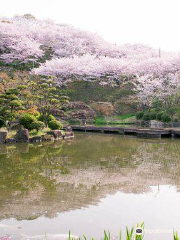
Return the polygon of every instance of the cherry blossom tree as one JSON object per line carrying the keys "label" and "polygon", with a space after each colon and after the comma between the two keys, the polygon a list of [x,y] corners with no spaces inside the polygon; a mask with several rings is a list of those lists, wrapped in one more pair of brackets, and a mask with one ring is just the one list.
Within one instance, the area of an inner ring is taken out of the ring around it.
{"label": "cherry blossom tree", "polygon": [[159,55],[159,50],[151,48],[147,46],[138,44],[131,45],[127,44],[120,46],[107,42],[101,37],[96,34],[78,29],[66,24],[58,24],[50,20],[41,21],[28,14],[24,16],[17,16],[13,18],[0,18],[0,60],[7,64],[17,62],[17,64],[32,62],[36,63],[37,68],[32,69],[31,73],[46,76],[53,76],[57,84],[61,85],[65,82],[76,80],[84,80],[88,81],[99,80],[102,85],[107,84],[113,84],[116,79],[122,80],[121,75],[133,75],[135,80],[134,83],[138,98],[142,103],[151,104],[155,96],[163,99],[171,94],[175,94],[180,88],[179,80],[180,64],[180,55],[177,53],[169,53],[161,51]]}

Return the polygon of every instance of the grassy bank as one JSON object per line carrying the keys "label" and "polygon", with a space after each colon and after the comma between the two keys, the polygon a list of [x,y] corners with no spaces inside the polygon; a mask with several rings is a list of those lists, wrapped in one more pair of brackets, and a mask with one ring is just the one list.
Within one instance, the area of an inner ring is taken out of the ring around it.
{"label": "grassy bank", "polygon": [[120,115],[108,117],[100,117],[95,119],[94,122],[95,125],[103,125],[124,124],[133,124],[135,122],[136,118],[134,114],[125,114],[127,115],[118,116]]}

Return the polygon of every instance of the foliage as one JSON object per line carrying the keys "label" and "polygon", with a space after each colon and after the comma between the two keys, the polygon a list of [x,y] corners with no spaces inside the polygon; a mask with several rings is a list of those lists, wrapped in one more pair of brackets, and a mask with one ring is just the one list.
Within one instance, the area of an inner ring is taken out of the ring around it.
{"label": "foliage", "polygon": [[146,114],[145,112],[142,119],[145,121],[149,121],[150,119],[150,113],[147,112]]}
{"label": "foliage", "polygon": [[48,125],[48,120],[49,122],[52,118],[51,113],[52,112],[57,109],[61,109],[62,105],[68,102],[68,98],[65,96],[58,94],[57,93],[57,88],[55,84],[52,80],[39,80],[35,82],[30,82],[30,88],[32,93],[32,97],[33,101],[37,107],[41,115],[41,118],[39,119],[43,120],[46,126]]}
{"label": "foliage", "polygon": [[164,113],[161,117],[161,119],[163,122],[167,122],[167,123],[171,121],[171,118],[169,114]]}
{"label": "foliage", "polygon": [[[142,224],[137,224],[136,226],[136,230],[137,228],[141,228],[142,230],[142,235],[139,235],[134,231],[135,229],[133,226],[131,229],[128,229],[128,227],[126,227],[126,231],[125,236],[126,240],[134,240],[132,239],[139,240],[143,240],[144,238],[144,222],[140,223]],[[102,239],[105,240],[109,240],[113,239],[111,237],[110,231],[105,231],[104,229],[104,235]],[[174,240],[179,240],[178,235],[178,233],[176,232],[174,232]],[[69,235],[68,240],[75,240],[75,238],[73,237],[71,237],[71,233],[69,230]],[[122,236],[121,229],[119,233],[119,239],[117,240],[122,240]],[[87,240],[87,238],[84,234],[83,239],[86,240]],[[94,238],[92,238],[89,240],[94,240]],[[81,238],[78,238],[78,240],[81,240]]]}
{"label": "foliage", "polygon": [[45,129],[45,124],[41,121],[35,121],[31,124],[31,128],[36,130],[38,133],[38,131],[43,129],[44,127]]}
{"label": "foliage", "polygon": [[136,118],[139,120],[143,118],[144,112],[140,111],[136,113]]}
{"label": "foliage", "polygon": [[[48,124],[51,120],[52,121],[57,119],[52,115],[51,114],[48,116],[47,122]],[[42,115],[40,115],[38,119],[39,119],[39,121],[45,122],[45,117]]]}
{"label": "foliage", "polygon": [[59,121],[55,120],[53,120],[48,123],[48,127],[52,130],[61,130],[63,126],[62,125]]}
{"label": "foliage", "polygon": [[71,125],[81,125],[82,123],[82,121],[77,119],[71,119],[67,122]]}
{"label": "foliage", "polygon": [[5,91],[5,92],[0,94],[0,113],[1,117],[5,124],[6,125],[10,128],[12,124],[15,120],[18,115],[18,111],[22,109],[24,109],[25,101],[23,101],[20,99],[24,97],[24,92],[18,87],[16,88],[10,88]]}
{"label": "foliage", "polygon": [[177,117],[172,118],[167,112],[163,111],[157,112],[154,110],[151,111],[139,112],[136,113],[136,117],[137,119],[141,119],[145,121],[154,120],[162,121],[163,122],[167,123],[172,121],[177,122],[178,122],[179,118]]}
{"label": "foliage", "polygon": [[176,123],[180,120],[179,119],[178,117],[174,117],[173,120],[174,123]]}
{"label": "foliage", "polygon": [[155,120],[156,118],[156,112],[150,112],[149,116],[150,118],[150,120]]}
{"label": "foliage", "polygon": [[179,240],[180,239],[178,235],[178,231],[174,231],[173,229],[173,239],[175,240]]}
{"label": "foliage", "polygon": [[23,114],[19,119],[19,121],[20,125],[21,125],[25,128],[31,131],[31,130],[35,129],[34,127],[35,125],[33,124],[37,121],[36,117],[27,113]]}
{"label": "foliage", "polygon": [[160,121],[162,120],[162,115],[163,117],[164,113],[162,110],[160,113],[159,111],[156,115],[156,119]]}
{"label": "foliage", "polygon": [[102,117],[100,118],[96,118],[94,121],[95,126],[96,125],[100,125],[107,124],[106,120],[104,120],[106,119]]}

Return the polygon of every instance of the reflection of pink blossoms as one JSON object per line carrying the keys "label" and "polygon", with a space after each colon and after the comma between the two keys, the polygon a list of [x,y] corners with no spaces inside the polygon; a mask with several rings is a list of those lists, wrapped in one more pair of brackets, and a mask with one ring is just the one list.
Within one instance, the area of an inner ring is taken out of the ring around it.
{"label": "reflection of pink blossoms", "polygon": [[0,237],[0,240],[11,240],[11,237],[5,236],[4,237]]}

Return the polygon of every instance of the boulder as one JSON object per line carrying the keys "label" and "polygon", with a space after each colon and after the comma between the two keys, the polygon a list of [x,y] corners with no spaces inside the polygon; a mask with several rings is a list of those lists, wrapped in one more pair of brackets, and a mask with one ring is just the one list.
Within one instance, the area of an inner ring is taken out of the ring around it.
{"label": "boulder", "polygon": [[162,122],[160,122],[156,120],[150,120],[149,122],[149,126],[152,128],[157,128],[164,127],[164,123]]}
{"label": "boulder", "polygon": [[11,144],[12,143],[16,143],[16,139],[14,138],[7,138],[6,141],[6,143]]}
{"label": "boulder", "polygon": [[74,132],[66,132],[64,138],[73,137],[74,137]]}
{"label": "boulder", "polygon": [[42,136],[42,141],[54,141],[54,136],[52,135],[46,134]]}
{"label": "boulder", "polygon": [[8,131],[3,131],[5,132],[0,132],[0,143],[5,143],[6,142],[7,132]]}
{"label": "boulder", "polygon": [[42,140],[42,136],[35,136],[33,137],[32,137],[28,140],[31,142],[41,142]]}
{"label": "boulder", "polygon": [[64,119],[70,120],[69,119],[87,119],[91,120],[94,119],[96,114],[94,110],[88,105],[82,102],[70,102],[67,106],[68,112],[68,114]]}
{"label": "boulder", "polygon": [[50,130],[52,131],[48,131],[47,134],[50,135],[51,135],[56,139],[62,138],[62,134],[63,135],[61,131],[62,130]]}
{"label": "boulder", "polygon": [[114,105],[113,107],[112,103],[108,102],[96,102],[91,105],[93,109],[97,112],[101,113],[103,115],[108,116],[113,114],[114,112]]}
{"label": "boulder", "polygon": [[69,126],[66,128],[66,132],[73,132],[71,126]]}
{"label": "boulder", "polygon": [[18,130],[15,137],[17,143],[18,142],[29,142],[29,133],[28,129],[24,129],[22,130]]}

